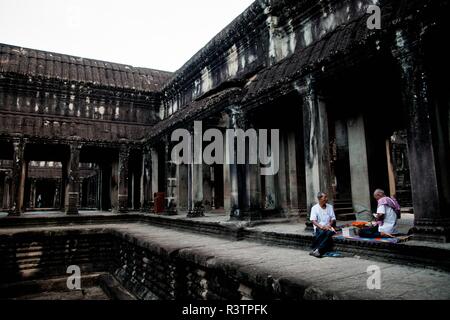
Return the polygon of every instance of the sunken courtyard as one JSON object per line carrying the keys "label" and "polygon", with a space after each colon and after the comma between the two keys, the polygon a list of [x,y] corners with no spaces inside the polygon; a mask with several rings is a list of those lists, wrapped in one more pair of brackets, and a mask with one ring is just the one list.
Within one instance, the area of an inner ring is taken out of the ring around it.
{"label": "sunken courtyard", "polygon": [[[174,73],[44,51],[0,43],[0,299],[91,300],[214,300],[421,299],[450,300],[450,129],[450,49],[444,42],[448,38],[450,1],[410,0],[257,0]],[[398,224],[402,237],[367,241],[357,237],[335,236],[334,249],[342,256],[317,259],[309,254],[313,233],[309,216],[318,192],[325,192],[334,208],[338,227],[371,220],[378,206],[372,195],[379,187],[398,200],[402,208]],[[173,160],[173,152],[178,143],[171,134],[180,129],[190,134],[189,148],[207,150],[213,141],[204,133],[211,129],[225,137],[227,130],[255,130],[258,141],[267,140],[267,155],[279,155],[274,174],[261,174],[268,165],[249,161],[254,143],[244,138],[244,163],[240,163],[236,154],[216,138],[214,143],[226,151],[213,153],[222,162],[195,161],[199,152],[184,153],[191,161],[183,164]],[[68,287],[68,270],[75,267],[80,273],[81,289]],[[368,271],[375,266],[381,273],[381,288],[370,288]],[[381,27],[369,28],[372,7],[380,8]],[[269,133],[277,129],[277,142]],[[261,129],[268,129],[268,137],[263,136]]]}

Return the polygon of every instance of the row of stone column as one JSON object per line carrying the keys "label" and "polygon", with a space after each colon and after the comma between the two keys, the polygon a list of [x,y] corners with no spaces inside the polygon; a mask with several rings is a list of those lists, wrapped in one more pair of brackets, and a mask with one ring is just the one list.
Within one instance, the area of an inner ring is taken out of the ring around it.
{"label": "row of stone column", "polygon": [[[425,64],[424,52],[418,37],[399,30],[393,54],[401,70],[402,92],[403,102],[407,109],[408,156],[410,171],[414,212],[414,234],[416,239],[446,241],[450,240],[450,172],[448,164],[450,157],[449,142],[440,119],[442,111],[446,108],[441,106],[432,98],[430,79]],[[314,80],[311,76],[307,79],[305,88],[301,93],[303,100],[303,117],[307,205],[314,203],[314,193],[320,190],[330,193],[330,161],[328,151],[326,108],[324,101],[316,94]],[[371,191],[369,187],[367,149],[363,116],[347,120],[349,154],[351,170],[352,201],[370,208]]]}
{"label": "row of stone column", "polygon": [[[305,200],[300,191],[298,178],[299,174],[298,165],[297,136],[294,130],[281,132],[280,159],[280,172],[274,176],[261,176],[260,164],[237,164],[237,154],[234,153],[234,164],[227,164],[231,155],[224,139],[224,166],[209,165],[193,159],[190,164],[181,164],[176,166],[175,177],[170,177],[170,170],[165,170],[165,180],[170,181],[175,178],[176,184],[175,200],[179,211],[187,211],[189,216],[201,215],[202,211],[208,211],[217,207],[218,202],[234,219],[259,218],[264,209],[296,214],[306,209],[303,204]],[[164,191],[170,199],[168,187],[149,183],[158,173],[156,149],[150,148],[144,155],[144,180],[148,185],[144,191],[144,203],[148,201],[145,196],[152,194],[145,190]],[[227,127],[222,129],[224,134],[226,129],[241,129],[245,130],[254,126],[250,120],[240,108],[236,106],[227,109]],[[171,166],[169,155],[170,148],[158,148],[159,152],[165,152],[166,163],[161,165]],[[217,200],[216,193],[224,199]],[[191,137],[195,131],[190,127]],[[247,147],[247,158],[249,151]],[[257,148],[254,152],[259,152]]]}
{"label": "row of stone column", "polygon": [[[447,163],[449,150],[445,150],[441,132],[436,131],[439,127],[437,107],[432,102],[427,76],[420,47],[407,36],[399,32],[394,56],[399,64],[403,83],[402,92],[404,103],[408,111],[408,142],[416,232],[420,235],[434,233],[436,237],[447,237],[450,226],[450,220],[448,215],[450,190]],[[325,100],[317,93],[313,77],[308,77],[304,88],[300,93],[302,97],[302,116],[303,138],[304,158],[306,199],[304,201],[308,211],[315,202],[315,195],[319,190],[332,194],[331,186],[330,161],[328,134],[328,123]],[[229,196],[229,210],[231,217],[239,219],[259,214],[262,204],[262,188],[258,165],[248,165],[232,164],[224,167],[224,193]],[[371,199],[369,187],[367,149],[363,116],[361,115],[347,121],[349,156],[351,176],[352,201],[369,208]],[[194,164],[186,167],[178,167],[179,186],[178,191],[179,197],[187,197],[188,211],[195,210],[195,204],[205,200],[204,182],[205,164]],[[287,195],[294,202],[304,202],[298,200],[299,194],[295,187],[302,188],[301,182],[295,180],[295,173],[277,177],[277,191],[280,197],[279,202],[285,207]],[[239,107],[230,108],[228,128],[235,129],[246,129],[251,125]],[[288,152],[281,151],[281,155],[287,155],[289,161],[294,163],[295,153],[291,151],[296,140],[292,136],[287,139],[288,143],[282,143],[283,148],[288,148]],[[182,190],[179,185],[187,183],[187,190]],[[283,167],[286,163],[286,159],[281,159]],[[285,185],[294,186],[287,191]],[[293,171],[295,167],[289,165],[288,169]],[[287,182],[286,177],[293,180]],[[158,170],[151,170],[157,174]]]}
{"label": "row of stone column", "polygon": [[[69,145],[69,155],[67,159],[62,161],[62,170],[60,200],[63,211],[68,215],[77,214],[80,207],[81,185],[79,164],[80,166],[80,154],[83,143],[77,142],[71,142]],[[25,147],[27,143],[26,139],[17,138],[12,140],[13,146],[13,162],[10,177],[10,181],[7,195],[9,206],[8,210],[10,216],[19,215],[25,211],[26,204],[24,203],[25,195],[25,183],[27,178],[28,166],[29,161],[24,158]],[[111,204],[114,212],[128,212],[128,166],[130,151],[129,147],[123,143],[119,150],[118,162],[113,162],[112,169],[113,171],[112,178],[116,191],[112,191],[117,195],[111,197]],[[101,187],[101,179],[99,179],[99,190]],[[31,199],[35,199],[33,195]]]}

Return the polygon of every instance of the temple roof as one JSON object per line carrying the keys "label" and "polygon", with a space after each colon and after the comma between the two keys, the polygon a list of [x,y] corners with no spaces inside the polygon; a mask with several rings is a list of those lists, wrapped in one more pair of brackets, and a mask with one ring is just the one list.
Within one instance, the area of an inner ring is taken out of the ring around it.
{"label": "temple roof", "polygon": [[157,123],[151,128],[146,136],[147,139],[152,139],[165,133],[166,131],[175,129],[175,128],[184,126],[190,122],[203,119],[219,111],[222,111],[226,106],[230,106],[235,102],[240,101],[242,92],[241,88],[234,87],[224,89],[212,95],[199,100],[193,101],[167,118]]}
{"label": "temple roof", "polygon": [[305,48],[301,48],[285,59],[261,71],[249,82],[244,102],[251,101],[254,97],[273,90],[277,87],[296,80],[302,77],[338,56],[344,55],[358,45],[364,45],[369,36],[375,33],[368,30],[366,23],[367,17],[363,16],[337,28],[324,37]]}
{"label": "temple roof", "polygon": [[95,85],[117,88],[151,92],[160,90],[165,82],[172,76],[171,72],[135,67],[128,65],[78,57],[68,55],[25,48],[0,43],[0,73],[11,73],[34,77],[74,82],[80,82]]}
{"label": "temple roof", "polygon": [[[366,50],[374,52],[380,49],[378,43],[383,46],[388,45],[383,39],[402,23],[407,23],[413,20],[414,15],[423,14],[423,7],[430,9],[431,5],[428,6],[417,0],[402,0],[394,4],[388,3],[383,7],[381,20],[383,21],[383,26],[381,30],[369,30],[367,26],[368,15],[362,16],[337,27],[336,29],[326,34],[324,37],[304,48],[299,49],[290,56],[271,66],[262,70],[250,81],[246,87],[246,93],[243,99],[243,104],[249,104],[253,103],[256,97],[266,94],[272,95],[277,88],[285,87],[315,70],[319,70],[328,66],[342,62],[342,58],[353,60],[355,58],[349,53],[359,50]],[[432,3],[439,9],[438,1]],[[393,41],[390,37],[389,41]]]}

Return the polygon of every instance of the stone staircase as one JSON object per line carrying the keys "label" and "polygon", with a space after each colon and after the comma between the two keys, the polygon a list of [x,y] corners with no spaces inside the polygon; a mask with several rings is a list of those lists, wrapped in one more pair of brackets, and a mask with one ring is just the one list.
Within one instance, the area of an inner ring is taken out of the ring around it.
{"label": "stone staircase", "polygon": [[354,212],[353,207],[351,200],[335,200],[333,205],[335,214],[338,221],[339,220],[344,221],[355,220],[356,216]]}

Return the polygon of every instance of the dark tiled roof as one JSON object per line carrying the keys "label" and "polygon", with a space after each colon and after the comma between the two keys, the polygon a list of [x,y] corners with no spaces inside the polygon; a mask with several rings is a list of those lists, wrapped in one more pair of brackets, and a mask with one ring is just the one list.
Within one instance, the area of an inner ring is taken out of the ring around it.
{"label": "dark tiled roof", "polygon": [[[357,48],[364,48],[373,40],[388,34],[401,22],[414,21],[413,16],[424,12],[424,8],[428,8],[431,12],[444,11],[439,7],[440,3],[443,9],[449,6],[440,2],[428,0],[404,0],[396,2],[386,1],[383,5],[382,16],[383,26],[381,30],[369,30],[367,27],[367,20],[368,16],[364,15],[336,28],[321,39],[304,48],[299,49],[290,56],[271,66],[261,71],[257,74],[256,78],[247,85],[247,91],[246,95],[243,99],[243,103],[249,103],[257,96],[266,94],[272,92],[274,88],[284,86],[329,63],[335,61],[339,61],[339,57],[349,56],[348,54]],[[435,8],[431,11],[431,2]]]}
{"label": "dark tiled roof", "polygon": [[132,66],[90,59],[55,53],[24,48],[0,43],[0,73],[13,73],[28,76],[67,81],[80,82],[109,87],[131,89],[141,91],[159,91],[167,80],[172,76],[171,72],[162,71],[144,68],[137,68]]}
{"label": "dark tiled roof", "polygon": [[238,88],[227,88],[213,95],[200,100],[191,102],[180,110],[176,112],[171,116],[159,122],[152,127],[146,138],[151,139],[163,134],[168,130],[171,130],[195,120],[200,120],[212,114],[219,112],[226,106],[233,104],[233,102],[240,101],[242,93],[242,89]]}

